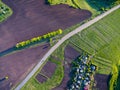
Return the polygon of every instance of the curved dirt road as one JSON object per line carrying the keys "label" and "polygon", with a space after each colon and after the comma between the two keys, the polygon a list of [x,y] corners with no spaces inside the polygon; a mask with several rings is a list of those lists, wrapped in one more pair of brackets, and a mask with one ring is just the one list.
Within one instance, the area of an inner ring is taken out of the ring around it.
{"label": "curved dirt road", "polygon": [[111,13],[112,12],[118,9],[119,7],[120,9],[120,5],[116,6],[104,13],[98,16],[92,20],[91,20],[88,22],[82,25],[76,29],[66,35],[60,40],[58,40],[60,41],[56,43],[44,56],[40,61],[35,67],[27,76],[15,89],[16,90],[20,90],[24,85],[24,84],[28,83],[27,82],[34,74],[41,66],[52,53],[64,42],[71,37],[81,31],[93,24],[100,20],[104,17]]}

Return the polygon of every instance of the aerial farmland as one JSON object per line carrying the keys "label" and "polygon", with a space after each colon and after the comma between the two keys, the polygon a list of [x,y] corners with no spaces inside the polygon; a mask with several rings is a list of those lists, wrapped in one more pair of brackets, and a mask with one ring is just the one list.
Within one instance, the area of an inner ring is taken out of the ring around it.
{"label": "aerial farmland", "polygon": [[[120,26],[119,24],[120,20],[120,11],[119,0],[112,0],[108,2],[106,0],[102,2],[94,0],[93,1],[87,0],[52,0],[0,0],[0,62],[0,90],[94,90],[120,90],[119,82],[120,66],[119,56],[119,52]],[[79,30],[82,26],[87,25],[88,22],[89,26],[85,26],[85,29]],[[94,22],[98,17],[103,17],[95,22]],[[71,34],[77,31],[80,31],[72,35]],[[93,25],[89,22],[93,21]]]}
{"label": "aerial farmland", "polygon": [[[43,35],[52,31],[55,31],[60,28],[64,30],[69,27],[78,23],[90,17],[91,15],[91,13],[89,11],[85,10],[79,10],[71,8],[68,7],[70,6],[64,5],[52,6],[46,5],[44,0],[40,0],[36,1],[32,0],[27,1],[23,0],[18,1],[14,0],[11,1],[7,0],[3,0],[3,4],[4,3],[10,7],[13,12],[12,16],[8,17],[7,20],[6,20],[0,24],[0,69],[1,72],[0,77],[2,78],[8,75],[9,79],[7,82],[3,83],[0,88],[5,88],[9,89],[25,78],[26,74],[27,75],[43,56],[50,48],[49,42],[45,42],[40,45],[34,46],[33,47],[22,50],[20,50],[13,52],[13,48],[16,44],[16,43],[30,39],[37,36]],[[47,48],[43,48],[46,46],[47,44]],[[69,21],[72,20],[72,22]]]}

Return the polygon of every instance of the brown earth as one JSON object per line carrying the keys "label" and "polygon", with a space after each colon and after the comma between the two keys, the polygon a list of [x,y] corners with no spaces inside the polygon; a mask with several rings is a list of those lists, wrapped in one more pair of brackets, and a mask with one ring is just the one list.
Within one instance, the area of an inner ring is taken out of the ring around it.
{"label": "brown earth", "polygon": [[0,84],[0,90],[10,90],[10,89],[12,85],[10,82],[9,78],[8,80],[1,81]]}
{"label": "brown earth", "polygon": [[66,61],[70,63],[72,62],[72,60],[76,59],[76,56],[77,58],[80,54],[80,52],[76,51],[73,47],[68,45],[65,50],[65,61]]}
{"label": "brown earth", "polygon": [[[1,90],[11,90],[9,89],[8,89],[10,84],[11,83],[13,84],[9,87],[11,88],[14,84],[15,85],[22,80],[24,79],[22,78],[26,78],[25,77],[38,62],[42,57],[49,49],[51,47],[44,48],[44,46],[37,46],[39,47],[30,48],[23,50],[17,53],[12,54],[4,57],[0,57],[0,77],[4,77],[7,76],[9,77],[8,81],[6,80],[8,82],[2,83],[5,84],[1,86],[0,89]],[[7,89],[5,89],[6,87]]]}
{"label": "brown earth", "polygon": [[41,83],[45,82],[47,79],[46,77],[40,74],[37,74],[36,79]]}
{"label": "brown earth", "polygon": [[108,85],[109,75],[99,74],[95,74],[94,78],[96,83],[96,87],[94,87],[95,89],[100,90],[108,90]]}
{"label": "brown earth", "polygon": [[14,10],[12,11],[14,12],[12,16],[4,22],[0,24],[0,51],[3,51],[13,46],[18,42],[29,39],[33,37],[45,34],[49,32],[54,31],[60,28],[63,29],[67,28],[80,22],[90,17],[91,15],[91,13],[89,11],[85,10],[81,10],[77,9],[69,8],[69,6],[65,5],[59,5],[53,6],[45,5],[45,0],[1,0],[5,3]]}
{"label": "brown earth", "polygon": [[[60,28],[64,29],[76,24],[90,17],[91,15],[91,13],[89,11],[85,10],[81,10],[70,8],[66,5],[59,5],[53,6],[45,5],[44,2],[46,0],[1,0],[5,3],[10,7],[12,8],[13,12],[14,12],[12,16],[2,23],[0,23],[0,52],[4,51],[12,47],[18,42],[29,39],[36,36],[42,35],[48,32],[50,32],[56,30]],[[9,90],[8,88],[14,85],[21,81],[31,70],[37,63],[42,56],[48,51],[49,47],[45,48],[38,46],[40,47],[31,48],[20,51],[22,52],[14,53],[12,54],[4,57],[0,57],[0,78],[5,76],[9,76],[9,82],[4,83],[4,87],[0,87],[0,90],[5,90]],[[5,87],[9,87],[6,89],[5,88]]]}
{"label": "brown earth", "polygon": [[[40,72],[40,73],[37,74],[36,79],[41,83],[45,82],[48,78],[51,78],[55,71],[57,66],[56,64],[50,61],[46,61],[48,62],[45,64]],[[44,76],[43,77],[43,75],[44,75]],[[47,77],[47,78],[46,79],[46,77]]]}
{"label": "brown earth", "polygon": [[70,78],[69,75],[71,67],[72,66],[70,66],[72,61],[81,54],[72,47],[68,45],[65,49],[64,56],[65,56],[64,65],[64,77],[60,85],[57,87],[51,90],[66,90],[67,82],[68,82]]}
{"label": "brown earth", "polygon": [[56,64],[49,61],[44,65],[44,66],[41,71],[40,73],[41,73],[48,77],[49,78],[51,78],[54,73],[56,69]]}

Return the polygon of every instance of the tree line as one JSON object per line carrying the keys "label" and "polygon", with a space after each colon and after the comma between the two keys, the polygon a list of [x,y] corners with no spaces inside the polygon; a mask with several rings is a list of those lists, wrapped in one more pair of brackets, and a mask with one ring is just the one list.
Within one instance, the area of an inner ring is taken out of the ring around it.
{"label": "tree line", "polygon": [[44,39],[51,38],[57,35],[62,34],[62,29],[58,29],[57,31],[54,31],[46,34],[42,36],[35,37],[29,40],[23,41],[16,44],[15,47],[18,48],[24,47],[33,43],[38,42]]}

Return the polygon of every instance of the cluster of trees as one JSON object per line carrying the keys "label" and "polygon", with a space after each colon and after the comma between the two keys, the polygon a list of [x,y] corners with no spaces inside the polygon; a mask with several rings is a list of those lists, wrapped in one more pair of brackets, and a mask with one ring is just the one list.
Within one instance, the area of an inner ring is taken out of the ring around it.
{"label": "cluster of trees", "polygon": [[29,40],[23,41],[16,44],[16,48],[19,48],[24,47],[31,44],[32,43],[38,42],[44,39],[48,39],[49,37],[49,39],[57,35],[62,34],[62,29],[58,29],[57,31],[54,31],[46,34],[42,36],[35,37]]}

